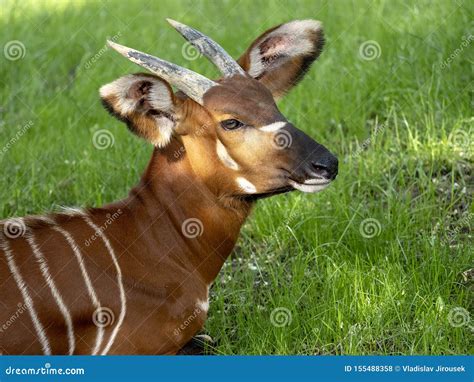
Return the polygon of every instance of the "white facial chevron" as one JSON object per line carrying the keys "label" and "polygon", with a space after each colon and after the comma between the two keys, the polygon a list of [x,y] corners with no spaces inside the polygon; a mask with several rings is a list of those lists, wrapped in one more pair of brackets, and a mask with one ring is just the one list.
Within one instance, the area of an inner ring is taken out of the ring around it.
{"label": "white facial chevron", "polygon": [[260,127],[261,132],[262,131],[269,132],[273,132],[279,130],[285,126],[286,124],[286,122],[279,121],[281,122],[275,122],[271,124]]}
{"label": "white facial chevron", "polygon": [[217,141],[216,148],[219,159],[222,161],[225,166],[233,170],[238,170],[239,166],[229,154],[227,150],[220,140],[218,139]]}

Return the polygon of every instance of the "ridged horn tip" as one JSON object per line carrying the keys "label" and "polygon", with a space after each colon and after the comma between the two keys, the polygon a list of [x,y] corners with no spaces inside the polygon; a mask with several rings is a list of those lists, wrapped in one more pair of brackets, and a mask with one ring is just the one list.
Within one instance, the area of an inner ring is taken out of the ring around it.
{"label": "ridged horn tip", "polygon": [[180,28],[178,27],[185,25],[181,23],[180,23],[177,21],[170,18],[166,18],[166,20],[169,24],[175,28]]}
{"label": "ridged horn tip", "polygon": [[121,54],[126,57],[129,58],[128,53],[134,49],[132,49],[127,47],[116,43],[110,40],[107,40],[107,44],[108,46]]}
{"label": "ridged horn tip", "polygon": [[174,28],[190,43],[202,54],[206,56],[221,72],[226,77],[237,74],[246,75],[245,71],[240,66],[219,44],[199,31],[193,28],[174,20],[167,18],[168,23]]}
{"label": "ridged horn tip", "polygon": [[218,84],[201,75],[188,69],[184,68],[172,63],[111,41],[107,39],[107,44],[113,49],[134,63],[150,71],[169,83],[175,86],[197,102],[203,105],[203,95],[211,88]]}

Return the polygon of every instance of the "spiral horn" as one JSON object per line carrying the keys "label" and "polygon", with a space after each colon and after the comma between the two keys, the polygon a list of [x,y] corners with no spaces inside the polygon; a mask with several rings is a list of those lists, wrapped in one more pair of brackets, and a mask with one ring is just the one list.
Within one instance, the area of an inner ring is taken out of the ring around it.
{"label": "spiral horn", "polygon": [[221,72],[226,77],[228,77],[236,74],[245,75],[245,71],[240,66],[221,46],[209,37],[194,29],[184,24],[168,18],[167,21],[188,41],[214,64]]}
{"label": "spiral horn", "polygon": [[133,62],[155,74],[169,83],[175,86],[195,101],[202,105],[204,94],[211,88],[219,84],[195,72],[164,60],[116,43],[109,40],[107,42],[109,46]]}

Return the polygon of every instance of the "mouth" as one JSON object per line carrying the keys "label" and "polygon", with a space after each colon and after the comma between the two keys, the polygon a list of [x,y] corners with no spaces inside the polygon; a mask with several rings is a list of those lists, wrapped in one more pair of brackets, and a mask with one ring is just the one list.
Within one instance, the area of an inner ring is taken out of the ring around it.
{"label": "mouth", "polygon": [[245,199],[250,201],[254,201],[272,196],[281,194],[289,192],[295,190],[290,186],[285,186],[270,191],[256,194],[246,195]]}
{"label": "mouth", "polygon": [[287,178],[289,185],[274,189],[270,191],[262,193],[247,195],[246,194],[245,199],[249,201],[254,201],[272,196],[297,190],[307,193],[315,193],[321,191],[327,187],[331,182],[331,180],[323,178],[313,178],[305,180],[303,183],[298,182],[290,178]]}
{"label": "mouth", "polygon": [[306,180],[302,183],[297,182],[291,179],[289,179],[289,183],[294,189],[307,193],[315,193],[321,191],[327,187],[331,182],[330,180],[322,178],[311,178],[313,179],[308,179]]}

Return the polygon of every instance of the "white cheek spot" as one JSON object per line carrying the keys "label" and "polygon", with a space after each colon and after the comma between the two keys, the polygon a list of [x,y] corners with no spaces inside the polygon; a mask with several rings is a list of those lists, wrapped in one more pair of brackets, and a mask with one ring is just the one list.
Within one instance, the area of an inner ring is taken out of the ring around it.
{"label": "white cheek spot", "polygon": [[242,177],[238,177],[236,180],[241,189],[247,193],[252,194],[257,192],[256,188],[251,182],[246,179]]}
{"label": "white cheek spot", "polygon": [[238,170],[239,166],[229,154],[227,150],[224,146],[220,140],[217,140],[216,148],[219,159],[222,161],[225,166],[233,170]]}
{"label": "white cheek spot", "polygon": [[286,124],[286,122],[279,121],[281,122],[275,122],[271,124],[260,127],[260,130],[266,132],[273,132],[282,129]]}

